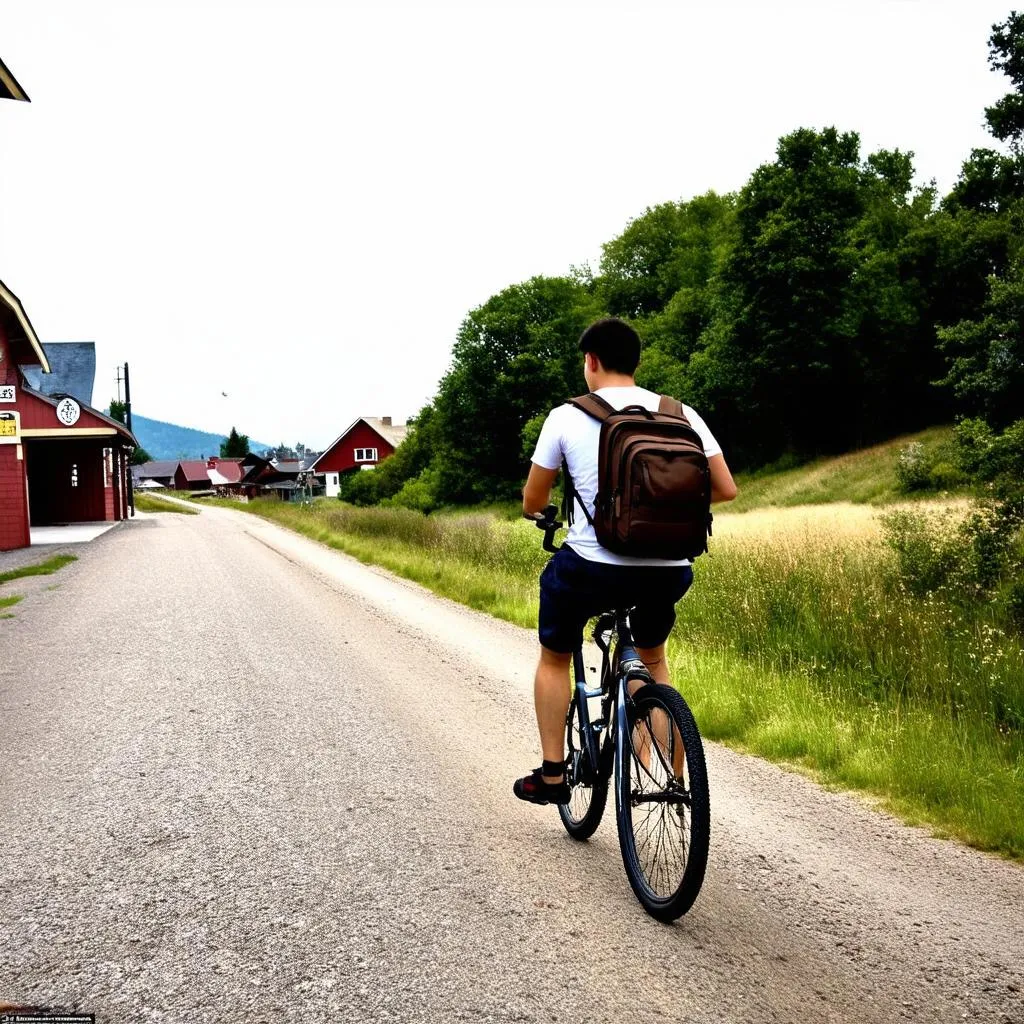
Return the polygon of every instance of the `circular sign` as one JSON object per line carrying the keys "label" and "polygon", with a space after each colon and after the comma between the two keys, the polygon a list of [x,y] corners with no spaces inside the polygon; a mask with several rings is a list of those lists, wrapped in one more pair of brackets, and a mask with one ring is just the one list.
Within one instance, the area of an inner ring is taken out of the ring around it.
{"label": "circular sign", "polygon": [[70,397],[66,397],[59,402],[56,408],[57,417],[63,425],[70,427],[77,423],[81,414],[81,409],[78,403]]}

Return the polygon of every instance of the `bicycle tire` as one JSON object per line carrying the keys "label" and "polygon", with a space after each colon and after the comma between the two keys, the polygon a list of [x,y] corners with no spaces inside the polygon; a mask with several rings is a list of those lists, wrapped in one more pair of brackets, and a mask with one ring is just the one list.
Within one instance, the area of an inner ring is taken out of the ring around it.
{"label": "bicycle tire", "polygon": [[[710,838],[710,809],[705,758],[697,725],[684,699],[673,688],[659,684],[645,684],[633,696],[627,707],[627,734],[617,737],[622,749],[616,789],[616,819],[624,867],[635,894],[649,915],[667,923],[688,912],[699,894],[705,874]],[[667,718],[657,717],[660,710]]]}
{"label": "bicycle tire", "polygon": [[[590,785],[574,782],[571,786],[570,803],[558,805],[559,816],[568,834],[577,841],[585,841],[593,835],[599,825],[606,806],[609,784],[609,774],[598,767],[596,780]],[[577,697],[574,693],[566,721],[566,742],[569,762],[585,756],[579,736]]]}

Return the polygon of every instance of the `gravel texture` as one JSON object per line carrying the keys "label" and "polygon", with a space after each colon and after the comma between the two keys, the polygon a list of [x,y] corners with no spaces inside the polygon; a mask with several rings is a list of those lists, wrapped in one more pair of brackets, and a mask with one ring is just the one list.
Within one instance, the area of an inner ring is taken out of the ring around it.
{"label": "gravel texture", "polygon": [[708,746],[714,829],[708,877],[694,910],[672,927],[653,922],[634,900],[620,863],[611,805],[594,840],[577,845],[564,834],[553,808],[524,806],[511,796],[511,780],[538,762],[532,704],[533,637],[250,516],[212,508],[197,517],[145,515],[75,551],[80,560],[60,571],[57,589],[36,589],[0,627],[0,1000],[93,1012],[99,1022],[511,1021],[868,1022],[972,1020],[1024,1024],[1024,870],[902,825],[851,796],[823,791],[802,777],[716,746]]}

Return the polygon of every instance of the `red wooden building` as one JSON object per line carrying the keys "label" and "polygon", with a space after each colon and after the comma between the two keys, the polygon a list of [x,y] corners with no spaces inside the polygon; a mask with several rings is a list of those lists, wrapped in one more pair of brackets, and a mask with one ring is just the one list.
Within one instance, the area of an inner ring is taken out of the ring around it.
{"label": "red wooden building", "polygon": [[131,453],[138,443],[124,425],[70,396],[47,396],[29,387],[19,366],[40,366],[45,373],[51,372],[46,355],[18,298],[0,281],[0,550],[30,546],[30,526],[118,520],[128,517],[127,483]]}
{"label": "red wooden building", "polygon": [[407,426],[392,426],[391,417],[360,417],[351,424],[316,460],[310,468],[311,472],[326,477],[326,496],[333,497],[339,493],[340,474],[363,468],[370,469],[391,455],[406,436]]}

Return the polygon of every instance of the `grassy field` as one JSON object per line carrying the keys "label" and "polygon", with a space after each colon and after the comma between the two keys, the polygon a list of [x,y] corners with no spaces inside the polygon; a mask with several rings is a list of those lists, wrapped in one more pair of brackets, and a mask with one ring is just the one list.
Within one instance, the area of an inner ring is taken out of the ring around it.
{"label": "grassy field", "polygon": [[182,504],[165,500],[158,495],[144,492],[136,491],[134,497],[136,510],[151,513],[173,513],[191,515],[197,515],[198,511]]}
{"label": "grassy field", "polygon": [[[712,553],[698,561],[695,587],[682,603],[668,653],[673,674],[707,736],[810,773],[826,784],[861,791],[907,819],[985,849],[1024,860],[1024,652],[1018,638],[934,600],[915,599],[899,585],[876,507],[835,504],[717,515]],[[240,506],[370,563],[379,564],[457,601],[528,627],[536,626],[538,574],[546,559],[538,530],[492,513],[426,516],[400,509],[358,509],[325,499],[307,508],[266,501]],[[963,499],[941,506],[952,516],[962,515],[967,506]]]}

